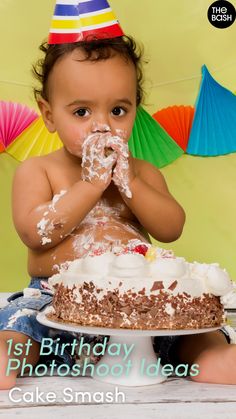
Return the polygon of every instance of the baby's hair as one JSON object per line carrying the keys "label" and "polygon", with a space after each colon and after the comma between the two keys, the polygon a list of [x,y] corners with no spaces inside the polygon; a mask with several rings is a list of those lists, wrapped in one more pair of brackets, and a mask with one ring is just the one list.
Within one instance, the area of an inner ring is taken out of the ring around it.
{"label": "baby's hair", "polygon": [[132,37],[125,36],[109,39],[93,39],[75,43],[69,43],[48,45],[47,42],[42,43],[39,48],[45,55],[43,59],[39,59],[33,67],[33,74],[40,83],[42,88],[34,88],[34,95],[37,102],[41,96],[45,100],[49,100],[48,87],[48,81],[49,75],[54,65],[58,59],[78,48],[82,49],[85,54],[85,58],[80,61],[96,61],[109,59],[116,53],[123,57],[126,61],[130,61],[134,64],[137,78],[137,106],[143,101],[144,91],[142,86],[143,82],[142,59],[143,52],[141,47],[139,47]]}

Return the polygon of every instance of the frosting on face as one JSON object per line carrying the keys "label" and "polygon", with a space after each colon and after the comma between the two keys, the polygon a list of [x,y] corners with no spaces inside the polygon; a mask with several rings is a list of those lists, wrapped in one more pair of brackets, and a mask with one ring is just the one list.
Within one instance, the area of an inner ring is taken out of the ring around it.
{"label": "frosting on face", "polygon": [[56,283],[62,283],[66,286],[73,288],[81,285],[85,281],[87,282],[92,281],[95,286],[95,292],[99,288],[98,299],[102,297],[109,290],[113,290],[118,287],[120,294],[128,291],[137,292],[145,288],[145,294],[149,296],[158,294],[161,290],[174,295],[185,293],[189,294],[192,298],[197,297],[201,297],[205,292],[217,296],[225,297],[233,291],[233,284],[226,271],[222,269],[216,264],[187,263],[185,259],[172,256],[161,249],[156,254],[156,259],[150,262],[149,258],[137,253],[115,254],[110,251],[98,256],[90,256],[71,262],[58,274],[52,276],[49,280],[49,284],[52,288]]}

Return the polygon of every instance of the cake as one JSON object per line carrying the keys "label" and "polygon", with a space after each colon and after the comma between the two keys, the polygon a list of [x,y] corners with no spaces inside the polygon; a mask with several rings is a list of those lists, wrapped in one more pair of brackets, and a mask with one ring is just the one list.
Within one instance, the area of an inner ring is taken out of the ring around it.
{"label": "cake", "polygon": [[232,292],[233,284],[226,271],[220,268],[218,264],[212,264],[188,263],[184,258],[175,256],[172,251],[168,251],[146,244],[142,244],[131,250],[124,250],[117,253],[113,252],[107,252],[100,255],[89,255],[84,258],[67,263],[58,273],[49,278],[48,283],[53,292],[52,311],[46,315],[50,318],[59,322],[74,323],[86,326],[96,326],[110,328],[143,329],[193,329],[215,327],[221,326],[225,321],[222,299]]}

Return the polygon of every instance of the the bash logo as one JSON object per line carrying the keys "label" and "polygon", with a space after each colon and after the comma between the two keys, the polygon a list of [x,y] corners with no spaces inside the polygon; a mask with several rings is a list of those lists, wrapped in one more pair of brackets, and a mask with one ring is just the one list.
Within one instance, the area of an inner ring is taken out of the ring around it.
{"label": "the bash logo", "polygon": [[208,19],[209,21],[213,26],[217,28],[224,29],[229,27],[234,23],[236,15],[236,11],[235,8],[232,3],[229,2],[225,0],[218,0],[211,4],[208,10]]}

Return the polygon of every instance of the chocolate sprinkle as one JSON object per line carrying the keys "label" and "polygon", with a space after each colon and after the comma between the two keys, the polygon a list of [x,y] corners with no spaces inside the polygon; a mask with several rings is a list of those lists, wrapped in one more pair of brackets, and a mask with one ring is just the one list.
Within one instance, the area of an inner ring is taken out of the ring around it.
{"label": "chocolate sprinkle", "polygon": [[163,281],[155,281],[153,284],[153,285],[150,291],[154,291],[162,289],[164,289]]}
{"label": "chocolate sprinkle", "polygon": [[178,283],[176,279],[168,288],[169,290],[173,291],[176,287]]}
{"label": "chocolate sprinkle", "polygon": [[[118,287],[112,291],[108,291],[105,295],[97,297],[95,287],[92,281],[68,288],[61,283],[57,286],[54,294],[52,303],[55,310],[53,317],[50,313],[46,316],[56,319],[60,322],[70,322],[82,325],[112,328],[141,329],[193,329],[215,327],[220,327],[225,320],[223,306],[220,302],[220,298],[210,294],[204,294],[200,297],[192,298],[189,294],[185,293],[176,295],[171,294],[169,290],[167,292],[160,288],[154,289],[159,291],[158,293],[147,295],[143,292],[144,288],[136,292],[121,292]],[[165,307],[169,302],[175,310],[175,314],[171,316],[167,313]],[[76,294],[80,295],[82,299],[81,303],[76,302]],[[171,286],[175,284],[176,280]]]}

